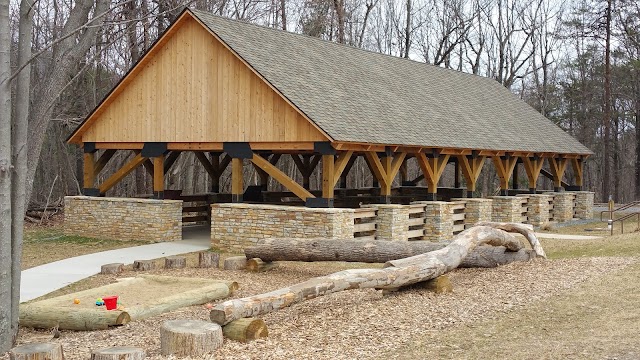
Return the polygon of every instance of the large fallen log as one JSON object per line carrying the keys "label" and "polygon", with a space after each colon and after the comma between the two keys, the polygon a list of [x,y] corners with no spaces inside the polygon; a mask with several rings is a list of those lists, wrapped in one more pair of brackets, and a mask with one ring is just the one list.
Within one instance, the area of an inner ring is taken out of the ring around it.
{"label": "large fallen log", "polygon": [[[374,263],[380,263],[417,255],[441,249],[447,246],[450,242],[408,241],[395,241],[348,239],[293,239],[270,238],[261,240],[256,244],[243,250],[247,259],[258,258],[265,262],[278,261],[303,261],[307,262],[320,261],[336,261]],[[521,248],[516,251],[510,251],[502,246],[479,246],[471,251],[469,255],[465,257],[459,267],[475,267],[490,268],[516,261],[527,261],[536,257],[535,251]]]}
{"label": "large fallen log", "polygon": [[[223,325],[240,318],[253,317],[283,308],[299,302],[336,292],[353,289],[373,288],[380,289],[394,289],[432,279],[444,274],[456,268],[469,253],[478,246],[485,244],[496,246],[503,246],[510,250],[517,251],[522,246],[516,238],[504,231],[487,226],[475,226],[457,235],[451,243],[444,248],[404,259],[387,262],[383,269],[354,269],[342,271],[325,276],[314,278],[301,283],[267,293],[243,298],[226,301],[215,306],[210,313],[210,319],[214,322]],[[539,256],[545,256],[542,251]]]}

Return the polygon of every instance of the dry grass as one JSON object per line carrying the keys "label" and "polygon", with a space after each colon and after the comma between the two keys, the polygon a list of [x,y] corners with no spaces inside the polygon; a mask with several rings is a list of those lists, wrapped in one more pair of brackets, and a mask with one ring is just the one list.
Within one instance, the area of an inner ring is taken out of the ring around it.
{"label": "dry grass", "polygon": [[32,226],[25,230],[25,236],[23,245],[22,270],[26,269],[47,263],[82,255],[120,248],[142,245],[149,243],[142,241],[123,241],[103,239],[97,239],[75,236],[70,236],[64,235],[60,226],[48,227],[38,227]]}
{"label": "dry grass", "polygon": [[600,239],[587,240],[545,239],[539,239],[547,255],[551,259],[587,257],[618,256],[628,257],[629,256],[640,257],[640,233],[630,233],[604,237]]}
{"label": "dry grass", "polygon": [[403,354],[403,358],[422,358],[424,353],[433,358],[453,359],[640,359],[640,324],[638,280],[640,276],[640,265],[636,264],[620,271],[594,278],[563,294],[515,311],[505,312],[494,318],[423,335],[406,346],[393,352]]}

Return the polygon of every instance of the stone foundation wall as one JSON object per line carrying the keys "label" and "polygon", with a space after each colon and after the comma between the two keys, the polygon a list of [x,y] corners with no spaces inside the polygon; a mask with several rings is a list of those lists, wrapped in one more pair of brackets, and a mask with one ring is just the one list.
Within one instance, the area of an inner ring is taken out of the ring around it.
{"label": "stone foundation wall", "polygon": [[68,235],[123,240],[172,241],[182,240],[182,200],[161,200],[126,198],[93,197],[83,196],[70,196],[65,198],[65,210],[64,233]]}
{"label": "stone foundation wall", "polygon": [[551,210],[550,200],[552,200],[552,196],[544,194],[528,194],[528,223],[534,226],[541,226],[549,222]]}
{"label": "stone foundation wall", "polygon": [[492,204],[492,221],[499,222],[513,222],[518,223],[522,222],[522,197],[514,196],[494,196]]}
{"label": "stone foundation wall", "polygon": [[419,202],[412,202],[412,204],[423,204],[425,207],[425,227],[424,238],[425,240],[434,241],[451,240],[453,236],[453,225],[452,210],[449,202],[437,201],[421,201]]}
{"label": "stone foundation wall", "polygon": [[408,233],[409,227],[408,223],[409,219],[409,207],[401,205],[380,205],[373,205],[373,207],[377,208],[376,228],[376,239],[387,240],[397,240],[404,241],[408,240]]}
{"label": "stone foundation wall", "polygon": [[451,201],[461,201],[465,202],[465,228],[468,228],[479,222],[486,221],[492,221],[492,199],[478,198],[456,198]]}
{"label": "stone foundation wall", "polygon": [[300,238],[317,238],[336,239],[353,238],[354,226],[353,215],[354,209],[322,208],[312,208],[288,206],[249,204],[212,204],[211,209],[211,237],[212,245],[225,251],[236,252],[242,252],[243,248],[255,244],[259,239],[277,237]]}
{"label": "stone foundation wall", "polygon": [[573,192],[557,192],[551,193],[554,197],[553,204],[554,208],[553,211],[554,221],[559,222],[566,222],[572,220],[574,216],[574,202],[575,196]]}
{"label": "stone foundation wall", "polygon": [[593,218],[593,214],[594,200],[595,192],[580,191],[578,192],[574,192],[575,196],[575,217],[579,219],[589,219]]}

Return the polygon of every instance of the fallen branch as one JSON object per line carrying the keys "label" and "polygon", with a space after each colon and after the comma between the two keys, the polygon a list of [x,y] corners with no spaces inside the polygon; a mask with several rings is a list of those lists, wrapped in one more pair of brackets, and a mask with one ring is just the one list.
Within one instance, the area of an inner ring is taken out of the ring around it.
{"label": "fallen branch", "polygon": [[256,316],[280,309],[305,300],[345,290],[370,288],[383,289],[394,289],[436,278],[458,267],[464,258],[477,246],[485,244],[496,246],[503,246],[508,249],[516,251],[521,247],[518,240],[504,231],[488,226],[475,226],[458,234],[449,245],[441,249],[412,257],[387,262],[384,269],[351,269],[316,278],[294,285],[263,294],[226,301],[215,306],[210,313],[210,319],[214,322],[224,325],[237,319]]}

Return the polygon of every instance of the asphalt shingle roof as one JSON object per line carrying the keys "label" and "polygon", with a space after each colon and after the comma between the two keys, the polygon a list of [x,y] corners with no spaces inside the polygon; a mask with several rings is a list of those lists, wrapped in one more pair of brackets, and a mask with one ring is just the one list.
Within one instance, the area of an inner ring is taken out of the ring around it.
{"label": "asphalt shingle roof", "polygon": [[193,14],[332,138],[336,141],[491,150],[591,154],[590,150],[494,80],[409,60],[359,49],[315,38],[219,17],[202,11],[192,10]]}

